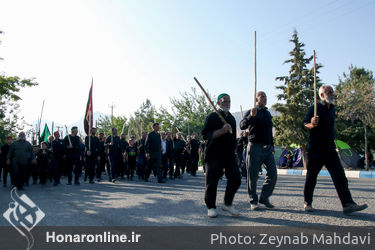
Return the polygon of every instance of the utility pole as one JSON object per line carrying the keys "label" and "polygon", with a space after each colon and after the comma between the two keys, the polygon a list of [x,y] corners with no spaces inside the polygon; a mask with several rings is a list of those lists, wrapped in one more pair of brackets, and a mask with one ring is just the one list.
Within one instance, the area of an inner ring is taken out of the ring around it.
{"label": "utility pole", "polygon": [[111,124],[113,128],[113,109],[117,107],[112,103],[112,104],[108,106],[111,108]]}

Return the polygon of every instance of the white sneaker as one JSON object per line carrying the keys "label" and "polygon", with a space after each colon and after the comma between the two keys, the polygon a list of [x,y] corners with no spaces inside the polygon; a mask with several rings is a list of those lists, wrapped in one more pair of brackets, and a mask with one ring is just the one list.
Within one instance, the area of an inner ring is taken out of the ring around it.
{"label": "white sneaker", "polygon": [[250,204],[250,208],[252,211],[259,210],[259,206],[256,204]]}
{"label": "white sneaker", "polygon": [[224,205],[222,208],[223,211],[227,211],[228,212],[233,216],[238,216],[241,214],[232,206]]}
{"label": "white sneaker", "polygon": [[213,218],[217,217],[218,216],[217,212],[215,208],[210,208],[212,209],[208,209],[208,217]]}

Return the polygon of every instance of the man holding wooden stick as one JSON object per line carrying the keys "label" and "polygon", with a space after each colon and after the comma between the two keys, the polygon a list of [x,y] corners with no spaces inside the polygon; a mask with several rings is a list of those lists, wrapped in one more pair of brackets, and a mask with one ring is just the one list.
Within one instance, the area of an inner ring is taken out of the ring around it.
{"label": "man holding wooden stick", "polygon": [[304,129],[308,130],[308,155],[307,172],[304,193],[304,207],[305,211],[310,212],[314,211],[312,206],[313,194],[315,188],[318,175],[324,164],[329,172],[343,207],[343,212],[347,214],[368,208],[366,204],[362,205],[357,205],[353,200],[348,185],[348,181],[335,148],[336,148],[334,141],[334,130],[335,110],[333,105],[334,99],[333,87],[326,85],[319,88],[319,96],[322,102],[309,107],[306,115],[303,121],[303,125]]}
{"label": "man holding wooden stick", "polygon": [[215,112],[213,112],[207,117],[202,131],[203,139],[207,141],[206,152],[206,156],[205,160],[207,164],[206,175],[206,179],[205,202],[208,209],[208,217],[217,217],[216,206],[216,199],[218,182],[224,171],[227,179],[227,184],[224,199],[224,206],[221,208],[234,216],[238,216],[239,212],[232,206],[232,202],[241,182],[241,175],[238,166],[235,152],[236,146],[236,123],[235,119],[229,111],[230,109],[230,96],[225,93],[218,96],[217,104],[220,110],[215,109]]}
{"label": "man holding wooden stick", "polygon": [[[247,162],[246,166],[247,170],[247,181],[248,191],[250,198],[250,210],[259,210],[258,202],[266,206],[266,208],[271,209],[275,207],[270,203],[269,198],[272,194],[277,180],[277,171],[273,153],[274,155],[274,147],[272,131],[273,124],[272,123],[272,117],[266,106],[267,102],[267,95],[262,91],[256,92],[256,106],[245,113],[244,118],[240,123],[240,128],[243,130],[249,129],[248,137],[247,156],[246,158]],[[267,172],[266,175],[266,179],[263,185],[261,194],[259,200],[256,190],[257,182],[262,165],[264,165]]]}

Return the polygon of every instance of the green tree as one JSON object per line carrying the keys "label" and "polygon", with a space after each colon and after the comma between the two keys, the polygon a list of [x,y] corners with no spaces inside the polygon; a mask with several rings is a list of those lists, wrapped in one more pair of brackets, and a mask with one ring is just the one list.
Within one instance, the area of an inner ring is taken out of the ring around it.
{"label": "green tree", "polygon": [[0,131],[0,138],[1,142],[4,142],[5,138],[10,135],[15,136],[16,133],[24,128],[23,123],[23,117],[19,116],[19,102],[22,98],[18,95],[22,88],[34,86],[38,84],[34,79],[21,79],[17,76],[5,76],[4,74],[0,74]]}
{"label": "green tree", "polygon": [[[294,46],[293,50],[288,54],[292,57],[284,62],[285,63],[291,64],[289,72],[289,75],[285,76],[276,77],[276,80],[283,82],[283,84],[275,87],[283,92],[277,96],[278,101],[284,101],[281,103],[277,103],[272,106],[274,110],[280,113],[280,116],[274,117],[273,122],[276,129],[275,144],[287,147],[294,143],[301,146],[304,152],[304,156],[306,156],[305,151],[307,140],[307,133],[302,128],[302,122],[307,110],[309,106],[313,105],[314,101],[314,73],[313,64],[310,69],[308,67],[314,57],[312,56],[307,57],[303,48],[306,44],[299,42],[298,34],[295,29],[291,41]],[[320,80],[317,76],[317,89],[321,86]],[[317,65],[317,74],[319,73],[318,69],[323,66]],[[306,165],[306,157],[304,157],[304,162]]]}
{"label": "green tree", "polygon": [[[351,66],[349,68],[350,74],[343,73],[343,78],[339,77],[339,83],[336,87],[336,92],[338,116],[343,119],[350,122],[356,126],[351,125],[351,129],[356,129],[357,134],[363,134],[364,142],[362,145],[363,150],[364,148],[366,169],[369,170],[368,158],[369,132],[369,127],[374,126],[375,110],[375,83],[372,71]],[[358,128],[358,123],[360,124],[363,130],[359,133]]]}
{"label": "green tree", "polygon": [[111,135],[111,133],[112,127],[116,127],[119,135],[121,134],[121,131],[124,124],[125,124],[124,133],[127,134],[128,130],[128,126],[126,126],[127,120],[128,119],[124,116],[113,116],[113,119],[111,119],[111,116],[100,116],[97,121],[97,130],[99,133],[101,132],[105,134],[106,136]]}
{"label": "green tree", "polygon": [[180,131],[185,135],[191,134],[193,132],[197,132],[199,137],[199,138],[205,122],[206,117],[213,111],[205,97],[203,93],[197,95],[196,89],[191,87],[191,92],[184,92],[180,93],[180,98],[176,98],[174,97],[170,99],[173,109],[176,112],[169,116],[173,118],[176,130]]}

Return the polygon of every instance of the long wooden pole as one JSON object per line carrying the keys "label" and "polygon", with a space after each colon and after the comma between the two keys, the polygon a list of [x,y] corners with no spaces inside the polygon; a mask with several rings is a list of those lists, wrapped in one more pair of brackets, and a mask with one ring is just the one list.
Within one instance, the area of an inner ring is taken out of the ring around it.
{"label": "long wooden pole", "polygon": [[257,74],[256,63],[257,65],[256,58],[256,31],[254,31],[254,105],[252,106],[256,107],[256,101],[257,85]]}
{"label": "long wooden pole", "polygon": [[[209,103],[216,113],[220,119],[224,124],[227,124],[226,120],[224,118],[219,112],[212,102],[207,93],[200,83],[199,82],[195,76],[194,79],[198,85],[199,86],[206,97]],[[229,132],[232,133],[232,131]]]}
{"label": "long wooden pole", "polygon": [[316,74],[316,61],[315,50],[313,50],[313,54],[314,70],[314,117],[318,116],[317,115],[317,91]]}
{"label": "long wooden pole", "polygon": [[242,119],[244,118],[243,110],[242,109],[242,105],[240,105],[240,108]]}

